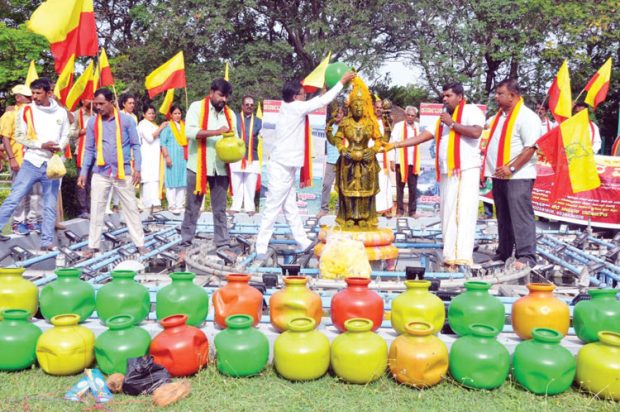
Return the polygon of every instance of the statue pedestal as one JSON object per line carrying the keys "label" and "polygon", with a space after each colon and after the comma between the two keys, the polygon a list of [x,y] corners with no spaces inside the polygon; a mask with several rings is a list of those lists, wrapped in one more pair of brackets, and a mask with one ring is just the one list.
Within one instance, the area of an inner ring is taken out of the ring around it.
{"label": "statue pedestal", "polygon": [[316,245],[314,252],[317,257],[320,257],[322,251],[326,244],[327,238],[331,233],[343,233],[355,240],[363,241],[369,261],[392,260],[398,258],[398,249],[392,244],[395,238],[393,231],[389,228],[379,228],[367,230],[344,230],[339,227],[323,227],[319,233],[319,239],[321,242]]}

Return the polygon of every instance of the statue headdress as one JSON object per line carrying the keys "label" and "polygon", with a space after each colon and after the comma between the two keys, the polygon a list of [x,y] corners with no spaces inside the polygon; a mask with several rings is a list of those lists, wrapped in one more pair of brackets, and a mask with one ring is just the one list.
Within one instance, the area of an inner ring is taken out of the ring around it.
{"label": "statue headdress", "polygon": [[357,75],[351,82],[352,86],[352,90],[349,94],[348,101],[348,105],[350,108],[353,101],[360,100],[364,101],[364,116],[376,121],[376,116],[374,115],[373,100],[370,92],[368,88],[362,79]]}

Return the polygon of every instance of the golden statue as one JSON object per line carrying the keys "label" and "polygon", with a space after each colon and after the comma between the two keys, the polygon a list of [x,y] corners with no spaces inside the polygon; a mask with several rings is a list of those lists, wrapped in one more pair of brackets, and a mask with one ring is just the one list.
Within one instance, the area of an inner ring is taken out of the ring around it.
{"label": "golden statue", "polygon": [[[336,184],[339,200],[338,212],[336,221],[342,229],[349,230],[361,229],[366,230],[378,227],[378,221],[375,205],[375,196],[379,191],[378,175],[380,168],[375,156],[387,141],[386,137],[381,135],[374,113],[371,96],[367,87],[360,78],[356,77],[352,82],[353,88],[348,99],[349,113],[340,123],[334,137],[330,132],[327,136],[330,143],[336,146],[340,154],[336,167]],[[369,144],[372,139],[374,146]]]}

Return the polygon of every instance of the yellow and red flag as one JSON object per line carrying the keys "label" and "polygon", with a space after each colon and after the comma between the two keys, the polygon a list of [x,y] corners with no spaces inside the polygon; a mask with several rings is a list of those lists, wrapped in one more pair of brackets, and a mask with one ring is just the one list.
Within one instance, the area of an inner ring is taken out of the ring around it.
{"label": "yellow and red flag", "polygon": [[102,87],[112,86],[114,84],[114,80],[111,69],[105,49],[102,48],[99,59],[99,75],[100,77],[99,82],[99,86]]}
{"label": "yellow and red flag", "polygon": [[174,89],[168,89],[166,92],[165,96],[159,109],[159,113],[163,114],[164,116],[168,115],[170,111],[170,107],[172,106],[174,99]]}
{"label": "yellow and red flag", "polygon": [[74,65],[75,59],[73,55],[68,59],[70,60],[65,65],[56,82],[54,89],[54,94],[59,102],[64,105],[66,104],[66,99],[69,92],[73,83],[74,73]]}
{"label": "yellow and red flag", "polygon": [[598,188],[601,185],[594,158],[591,141],[588,111],[582,110],[537,140],[537,145],[544,153],[547,160],[551,165],[555,173],[555,177],[549,200],[553,202],[569,195]]}
{"label": "yellow and red flag", "polygon": [[224,74],[224,80],[229,81],[229,66],[228,62],[225,63]]}
{"label": "yellow and red flag", "polygon": [[549,96],[549,108],[556,121],[560,123],[572,116],[572,100],[570,78],[567,61],[565,60],[559,70],[548,92]]}
{"label": "yellow and red flag", "polygon": [[325,80],[325,76],[326,72],[331,56],[331,50],[327,56],[306,78],[301,82],[304,89],[307,93],[311,93],[315,92],[319,90],[324,86]]}
{"label": "yellow and red flag", "polygon": [[67,96],[66,101],[66,107],[71,111],[75,111],[81,100],[90,99],[92,100],[94,96],[94,75],[95,71],[94,60],[91,61],[84,71],[76,81]]}
{"label": "yellow and red flag", "polygon": [[34,61],[35,60],[31,60],[28,72],[26,78],[25,85],[29,87],[32,82],[33,81],[37,79],[38,79],[38,75]]}
{"label": "yellow and red flag", "polygon": [[595,109],[599,104],[605,100],[608,92],[610,81],[612,61],[610,57],[591,79],[584,88],[587,92],[585,99],[585,102]]}
{"label": "yellow and red flag", "polygon": [[165,63],[156,69],[147,76],[145,80],[145,86],[151,99],[160,93],[167,90],[175,88],[185,88],[186,86],[184,59],[183,51],[181,51]]}
{"label": "yellow and red flag", "polygon": [[51,50],[55,61],[55,71],[60,74],[71,57],[90,56],[96,56],[98,49],[98,41],[93,4],[93,0],[47,0],[35,10],[26,25],[29,30],[45,37],[50,43]]}

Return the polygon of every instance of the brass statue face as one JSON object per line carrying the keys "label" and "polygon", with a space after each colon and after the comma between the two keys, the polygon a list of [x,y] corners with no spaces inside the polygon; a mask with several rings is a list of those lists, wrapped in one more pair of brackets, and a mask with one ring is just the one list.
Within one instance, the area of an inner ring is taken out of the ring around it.
{"label": "brass statue face", "polygon": [[351,110],[353,117],[357,119],[361,118],[364,114],[364,104],[363,100],[359,99],[357,99],[352,102],[351,106]]}

